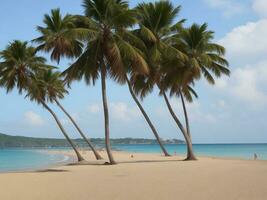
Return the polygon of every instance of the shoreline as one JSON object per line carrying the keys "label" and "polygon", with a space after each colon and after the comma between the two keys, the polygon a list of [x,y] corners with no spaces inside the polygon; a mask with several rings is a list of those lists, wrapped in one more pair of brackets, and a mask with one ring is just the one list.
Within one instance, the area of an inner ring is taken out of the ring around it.
{"label": "shoreline", "polygon": [[[47,150],[48,149],[43,149],[37,148],[39,149],[27,149],[25,150],[35,151],[41,153],[53,155],[61,155],[65,157],[64,159],[57,162],[55,164],[61,163],[66,164],[73,163],[77,162],[76,156],[72,149],[68,149],[60,150],[54,149],[56,150],[51,149]],[[183,154],[181,154],[177,153],[176,155],[172,154],[171,155],[170,157],[166,157],[160,152],[138,152],[134,151],[118,150],[111,151],[115,154],[127,154],[127,155],[131,154],[153,156],[157,156],[161,158],[183,158],[187,157]],[[206,158],[211,159],[225,160],[254,161],[262,161],[267,162],[267,160],[258,158],[257,160],[240,157],[224,156],[216,156],[200,154],[197,154],[197,158],[204,159]],[[93,154],[91,150],[85,149],[87,150],[81,150],[79,151],[83,153],[81,154]],[[98,150],[101,154],[105,155],[107,151],[103,150]],[[95,160],[94,156],[89,160]]]}
{"label": "shoreline", "polygon": [[[74,165],[79,165],[77,161],[76,157],[71,149],[54,150],[52,149],[43,149],[37,148],[39,149],[29,149],[29,150],[47,154],[54,155],[55,154],[64,156],[64,159],[56,162],[35,168],[35,167],[27,169],[15,170],[0,171],[0,174],[19,173],[37,172],[48,169]],[[267,160],[263,159],[256,159],[258,160],[244,158],[240,157],[232,157],[201,155],[197,155],[198,160],[199,159],[213,159],[217,160],[236,161],[266,162],[267,164]],[[113,150],[113,153],[130,154],[153,156],[151,157],[157,156],[161,158],[168,158],[162,155],[160,152],[137,152],[133,151],[117,150]],[[176,159],[177,163],[179,161],[184,161],[182,160],[186,157],[185,156],[181,154],[175,154],[177,155],[172,155],[169,158]],[[81,165],[94,165],[97,161],[93,156],[90,160],[86,160],[87,164],[80,164]],[[91,154],[93,154],[91,150],[85,149],[87,150],[82,150],[81,152],[85,152]],[[106,154],[107,153],[103,150],[99,150],[99,152]],[[121,163],[117,163],[119,164],[123,164],[123,162]],[[139,161],[142,162],[142,160]],[[153,162],[153,160],[150,161]],[[176,160],[171,160],[174,161]],[[102,164],[97,164],[100,165]]]}

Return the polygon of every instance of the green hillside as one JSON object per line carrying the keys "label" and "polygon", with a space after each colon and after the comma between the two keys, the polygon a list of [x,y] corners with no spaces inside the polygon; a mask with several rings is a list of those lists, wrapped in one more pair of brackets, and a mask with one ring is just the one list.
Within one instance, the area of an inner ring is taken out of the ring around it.
{"label": "green hillside", "polygon": [[[69,147],[69,145],[65,139],[36,138],[30,137],[16,136],[12,136],[4,134],[0,134],[0,148],[24,147],[34,148],[43,147]],[[157,144],[156,140],[151,139],[135,138],[121,138],[117,139],[111,139],[111,143],[114,144]],[[102,138],[94,138],[90,140],[95,144],[99,146],[103,146],[104,144],[104,139]],[[171,144],[178,144],[185,143],[181,140],[178,140],[175,139],[171,140],[165,140],[164,143]],[[75,139],[74,141],[80,146],[86,146],[86,145],[82,139]]]}

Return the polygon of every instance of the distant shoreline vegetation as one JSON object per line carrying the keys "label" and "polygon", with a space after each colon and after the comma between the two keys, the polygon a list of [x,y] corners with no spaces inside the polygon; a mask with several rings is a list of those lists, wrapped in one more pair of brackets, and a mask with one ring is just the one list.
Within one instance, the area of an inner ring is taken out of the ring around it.
{"label": "distant shoreline vegetation", "polygon": [[[12,136],[4,134],[0,134],[0,148],[24,147],[33,148],[40,148],[61,147],[70,147],[69,143],[65,139],[47,138],[38,138],[19,136]],[[114,139],[111,139],[111,144],[115,144],[113,145],[120,144],[157,144],[157,141],[155,139],[135,138],[118,138]],[[184,144],[184,140],[174,139],[169,139],[161,141],[165,144]],[[98,146],[104,146],[105,143],[104,138],[92,138],[91,141]],[[74,142],[80,147],[87,147],[86,143],[81,139],[75,139]]]}

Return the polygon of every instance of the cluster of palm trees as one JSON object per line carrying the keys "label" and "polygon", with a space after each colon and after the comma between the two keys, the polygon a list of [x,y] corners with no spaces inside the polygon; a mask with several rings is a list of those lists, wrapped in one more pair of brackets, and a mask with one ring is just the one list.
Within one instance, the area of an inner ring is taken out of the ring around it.
{"label": "cluster of palm trees", "polygon": [[[228,61],[224,58],[225,48],[213,42],[214,33],[208,30],[207,24],[194,24],[188,27],[184,26],[185,20],[177,20],[180,7],[176,7],[169,1],[158,1],[151,3],[140,3],[134,8],[130,9],[127,1],[119,0],[83,0],[84,15],[68,15],[62,16],[59,9],[52,10],[50,14],[46,14],[43,21],[44,25],[36,27],[41,36],[31,41],[35,44],[31,47],[27,42],[13,41],[0,54],[1,59],[0,66],[0,85],[9,92],[16,87],[20,93],[25,92],[30,100],[35,101],[51,113],[65,137],[73,148],[79,161],[84,160],[79,152],[48,103],[55,103],[68,117],[94,153],[97,160],[102,158],[71,116],[59,102],[67,92],[66,86],[70,85],[73,81],[85,80],[86,84],[93,85],[100,77],[102,88],[102,96],[105,126],[105,143],[110,165],[116,163],[112,154],[110,142],[109,113],[106,90],[106,79],[110,78],[120,84],[127,84],[131,95],[144,117],[156,138],[165,156],[170,156],[164,146],[156,129],[142,105],[140,100],[153,91],[154,86],[159,89],[159,95],[163,97],[172,117],[183,135],[187,146],[187,155],[186,160],[196,160],[193,150],[188,116],[186,108],[185,100],[191,102],[197,95],[193,88],[196,81],[203,77],[211,84],[215,83],[215,77],[219,77],[224,74],[229,76]],[[45,59],[36,54],[41,51],[51,54],[51,60],[59,62],[62,57],[76,59],[65,71],[60,73],[56,71],[56,67],[47,64]],[[184,112],[185,126],[175,113],[169,101],[169,96],[180,96]]]}

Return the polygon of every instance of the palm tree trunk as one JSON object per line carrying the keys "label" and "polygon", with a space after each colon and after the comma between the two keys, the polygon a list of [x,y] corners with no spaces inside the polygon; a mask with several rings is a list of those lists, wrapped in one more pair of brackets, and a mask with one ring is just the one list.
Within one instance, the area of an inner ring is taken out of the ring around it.
{"label": "palm tree trunk", "polygon": [[65,130],[59,120],[56,115],[48,105],[43,101],[41,102],[44,107],[51,113],[57,123],[57,124],[59,127],[61,131],[69,143],[72,147],[75,152],[79,162],[84,160],[84,159],[76,148],[75,144],[73,143],[67,134]]}
{"label": "palm tree trunk", "polygon": [[182,92],[180,92],[180,95],[182,103],[184,113],[186,125],[186,129],[189,136],[191,139],[191,133],[190,129],[188,116],[186,107]]}
{"label": "palm tree trunk", "polygon": [[91,142],[85,135],[77,124],[71,116],[64,108],[59,102],[56,98],[55,101],[57,105],[58,105],[60,109],[64,112],[71,121],[82,137],[91,149],[93,152],[97,160],[103,159],[100,155],[96,150],[92,143]]}
{"label": "palm tree trunk", "polygon": [[110,140],[109,125],[109,116],[107,100],[106,91],[106,70],[102,64],[101,67],[101,76],[102,94],[103,108],[104,112],[105,128],[105,141],[106,149],[110,163],[111,164],[116,164],[116,163],[113,157],[110,144]]}
{"label": "palm tree trunk", "polygon": [[163,145],[161,140],[155,128],[150,119],[146,113],[144,109],[134,93],[129,80],[127,76],[128,75],[125,75],[126,79],[129,89],[130,92],[132,97],[142,113],[150,127],[157,140],[157,141],[159,144],[165,156],[170,156],[170,155],[167,151]]}
{"label": "palm tree trunk", "polygon": [[196,160],[196,158],[193,151],[193,146],[191,140],[191,139],[184,128],[182,124],[178,118],[175,114],[170,104],[166,94],[167,93],[163,92],[163,95],[168,108],[170,113],[175,121],[177,125],[183,134],[184,137],[186,142],[187,148],[187,158],[184,160]]}

